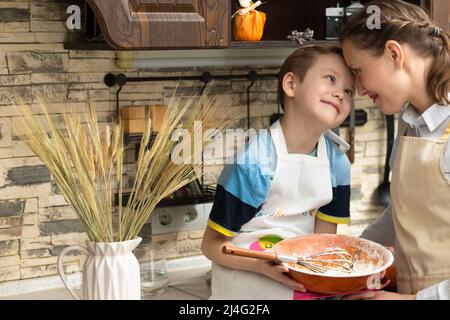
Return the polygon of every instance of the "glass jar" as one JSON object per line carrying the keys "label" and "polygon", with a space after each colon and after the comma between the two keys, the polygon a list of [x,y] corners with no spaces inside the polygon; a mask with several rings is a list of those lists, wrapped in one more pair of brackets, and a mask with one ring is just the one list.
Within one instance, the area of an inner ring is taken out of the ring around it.
{"label": "glass jar", "polygon": [[162,246],[157,244],[155,244],[146,248],[145,260],[141,262],[141,272],[140,270],[142,297],[144,298],[150,296],[155,296],[160,295],[165,292],[168,286],[168,277],[166,263],[166,259],[164,250]]}

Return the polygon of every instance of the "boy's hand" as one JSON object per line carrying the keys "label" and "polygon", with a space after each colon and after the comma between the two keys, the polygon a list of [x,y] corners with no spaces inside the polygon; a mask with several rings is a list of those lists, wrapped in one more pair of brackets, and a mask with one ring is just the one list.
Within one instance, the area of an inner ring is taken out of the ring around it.
{"label": "boy's hand", "polygon": [[274,264],[271,262],[262,262],[261,265],[262,270],[260,270],[261,273],[270,278],[281,283],[286,286],[294,290],[302,292],[306,292],[306,290],[302,284],[289,277],[290,276],[286,273],[290,270],[286,266],[279,264]]}

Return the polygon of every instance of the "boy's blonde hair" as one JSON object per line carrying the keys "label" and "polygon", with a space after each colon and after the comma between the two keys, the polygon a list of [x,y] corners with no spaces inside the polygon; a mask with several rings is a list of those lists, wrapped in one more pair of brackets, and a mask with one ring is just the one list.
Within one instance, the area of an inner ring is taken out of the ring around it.
{"label": "boy's blonde hair", "polygon": [[[358,48],[364,50],[368,50],[376,56],[380,56],[384,53],[385,47],[385,43],[389,40],[394,40],[400,43],[408,43],[420,56],[427,57],[432,56],[434,60],[428,75],[427,76],[427,91],[430,97],[432,97],[435,103],[444,104],[450,104],[448,97],[448,93],[450,90],[450,34],[446,32],[434,24],[423,9],[415,5],[399,0],[374,0],[367,4],[357,12],[353,14],[342,30],[340,36],[341,42],[348,39]],[[373,5],[380,7],[381,28],[368,29],[367,22],[370,15],[367,11],[367,7]]]}
{"label": "boy's blonde hair", "polygon": [[278,77],[278,101],[282,109],[284,110],[284,102],[285,96],[282,85],[283,79],[287,73],[292,72],[302,83],[308,71],[313,65],[319,55],[336,54],[343,56],[341,47],[332,44],[324,43],[322,44],[317,44],[304,46],[297,49],[286,58],[280,70]]}

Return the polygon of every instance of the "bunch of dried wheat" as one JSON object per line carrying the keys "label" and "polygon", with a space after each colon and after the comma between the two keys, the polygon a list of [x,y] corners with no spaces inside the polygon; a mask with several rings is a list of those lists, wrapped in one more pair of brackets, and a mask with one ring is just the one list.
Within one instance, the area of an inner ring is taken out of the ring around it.
{"label": "bunch of dried wheat", "polygon": [[[181,97],[175,93],[168,105],[165,118],[152,146],[147,148],[151,134],[151,121],[147,116],[145,131],[143,135],[136,165],[136,175],[128,203],[124,207],[122,203],[123,189],[123,162],[125,150],[122,125],[119,118],[112,126],[107,125],[104,129],[100,129],[93,103],[88,97],[88,107],[85,122],[77,114],[67,113],[61,116],[51,115],[47,104],[41,100],[44,120],[27,109],[19,110],[23,115],[23,132],[31,149],[48,168],[66,199],[72,206],[91,240],[99,242],[125,241],[135,238],[148,220],[156,205],[164,198],[197,178],[201,162],[193,162],[194,154],[202,153],[214,132],[208,128],[215,128],[222,131],[237,121],[237,115],[233,115],[217,117],[217,100],[209,91],[200,96],[196,95]],[[179,142],[171,137],[175,129],[183,129],[192,135],[203,134],[201,142],[186,146],[192,150],[189,161],[178,164],[171,160],[171,153],[176,145],[191,142],[183,140]],[[118,192],[119,205],[114,215],[114,192]],[[194,121],[202,121],[202,127],[194,125]]]}

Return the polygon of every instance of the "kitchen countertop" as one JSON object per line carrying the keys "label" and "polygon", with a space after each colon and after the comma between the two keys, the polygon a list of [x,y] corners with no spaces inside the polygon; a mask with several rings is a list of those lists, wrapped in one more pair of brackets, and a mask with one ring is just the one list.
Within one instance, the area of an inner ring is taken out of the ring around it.
{"label": "kitchen countertop", "polygon": [[[158,295],[146,295],[142,296],[142,300],[207,300],[211,294],[211,291],[209,281],[209,268],[201,268],[203,269],[189,270],[188,269],[170,273],[169,274],[169,286],[164,292]],[[58,288],[44,291],[38,291],[27,293],[0,297],[0,300],[71,300],[72,298],[69,292],[64,288]]]}

